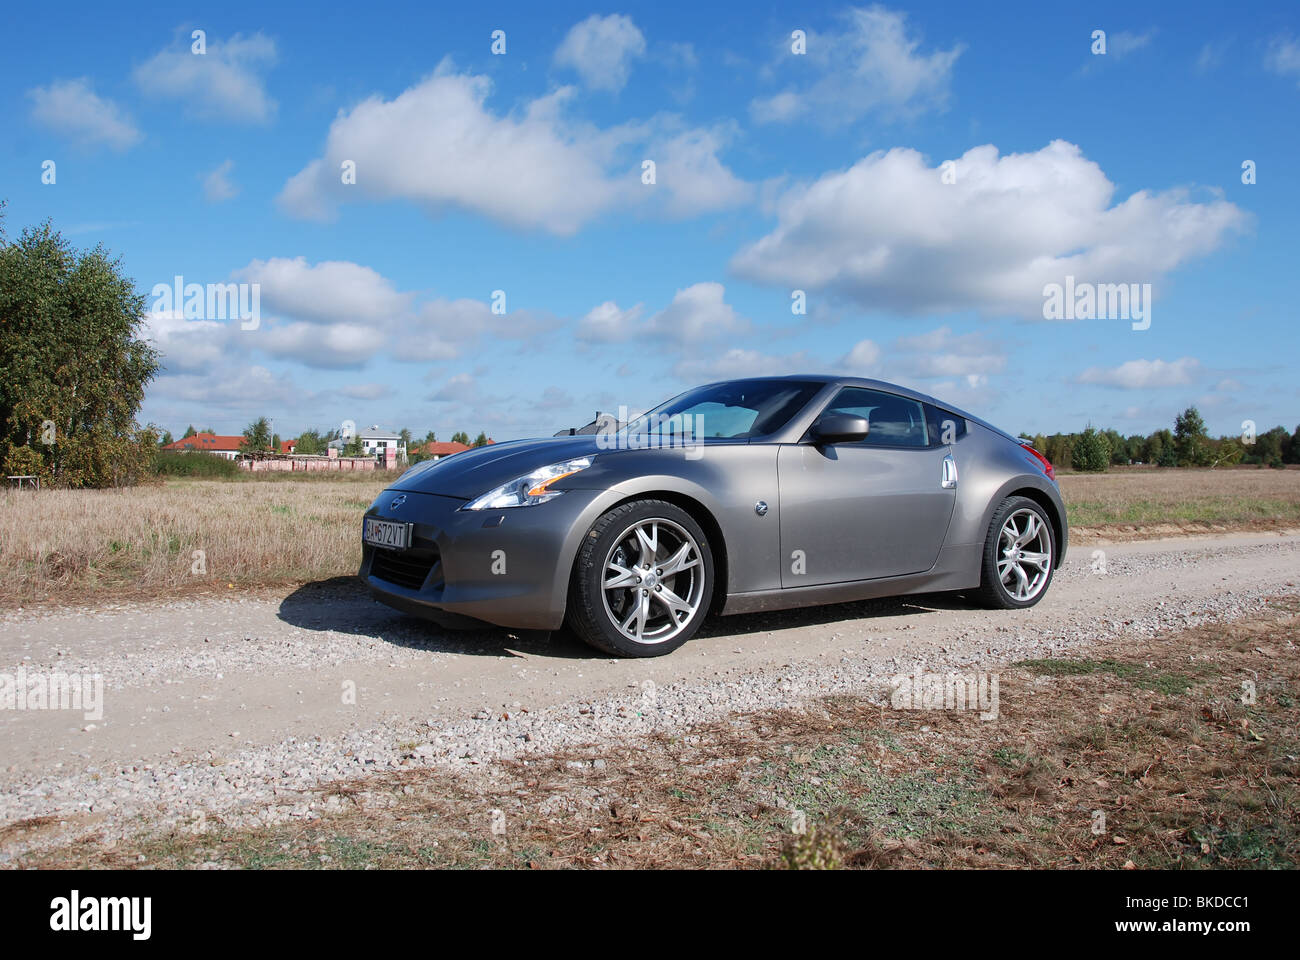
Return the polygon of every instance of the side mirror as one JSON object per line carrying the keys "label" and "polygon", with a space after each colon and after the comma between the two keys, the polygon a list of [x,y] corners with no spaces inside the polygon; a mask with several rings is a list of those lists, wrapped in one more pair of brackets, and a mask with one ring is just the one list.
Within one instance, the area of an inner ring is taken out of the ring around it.
{"label": "side mirror", "polygon": [[866,418],[844,414],[831,414],[821,418],[812,428],[812,436],[816,442],[825,444],[845,442],[858,442],[868,437],[869,425]]}

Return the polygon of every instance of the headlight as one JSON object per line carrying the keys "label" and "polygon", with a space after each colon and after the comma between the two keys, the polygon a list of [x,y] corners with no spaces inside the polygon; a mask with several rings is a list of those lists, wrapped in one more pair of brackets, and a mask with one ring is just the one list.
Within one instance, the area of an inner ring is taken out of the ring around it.
{"label": "headlight", "polygon": [[593,463],[594,457],[583,457],[546,466],[502,485],[484,494],[467,504],[461,509],[470,510],[496,509],[532,505],[544,502],[560,495],[563,491],[550,489],[551,485],[563,478],[588,468]]}

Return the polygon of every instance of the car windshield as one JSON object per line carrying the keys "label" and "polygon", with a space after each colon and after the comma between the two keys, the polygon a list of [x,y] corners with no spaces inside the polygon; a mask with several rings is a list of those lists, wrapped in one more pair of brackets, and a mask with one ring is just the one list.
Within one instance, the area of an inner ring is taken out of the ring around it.
{"label": "car windshield", "polygon": [[815,382],[756,379],[724,382],[690,390],[670,400],[629,423],[625,429],[626,434],[664,438],[670,434],[694,440],[707,439],[743,439],[768,435],[783,427],[825,385]]}

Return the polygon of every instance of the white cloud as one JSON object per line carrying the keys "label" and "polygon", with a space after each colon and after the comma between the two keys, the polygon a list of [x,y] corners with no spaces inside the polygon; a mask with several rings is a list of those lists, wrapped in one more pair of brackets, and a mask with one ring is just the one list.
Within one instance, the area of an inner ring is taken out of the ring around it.
{"label": "white cloud", "polygon": [[1218,196],[1198,203],[1183,188],[1157,193],[1142,190],[1113,206],[1114,187],[1097,164],[1086,159],[1076,145],[1057,140],[1035,153],[1000,155],[992,144],[973,148],[954,162],[956,183],[943,183],[941,166],[930,167],[918,151],[900,148],[869,155],[847,170],[825,174],[813,184],[788,190],[777,203],[778,224],[771,233],[735,254],[730,266],[740,277],[764,284],[830,292],[864,308],[910,312],[978,310],[984,313],[1042,318],[1043,288],[1070,275],[1083,282],[1149,283],[1192,259],[1214,251],[1230,233],[1248,228],[1250,215]]}
{"label": "white cloud", "polygon": [[230,432],[238,432],[237,420],[261,415],[268,411],[308,410],[314,414],[315,395],[302,390],[291,378],[260,365],[230,365],[201,373],[189,373],[162,378],[153,385],[149,392],[149,403],[155,405],[161,400],[166,401],[169,410],[183,404],[196,411],[192,416],[209,426],[213,421],[230,423]]}
{"label": "white cloud", "polygon": [[[488,77],[453,73],[445,62],[435,73],[390,101],[374,96],[338,116],[330,127],[323,155],[288,180],[278,199],[291,215],[328,221],[342,202],[361,199],[413,201],[435,216],[448,207],[466,209],[512,226],[568,236],[593,219],[611,210],[647,207],[680,217],[745,202],[752,191],[717,160],[716,153],[728,136],[727,127],[710,130],[684,129],[671,117],[601,129],[567,120],[563,112],[574,91],[570,86],[528,103],[522,111],[498,116],[485,105],[492,86]],[[641,183],[641,159],[658,157],[657,184]],[[355,164],[356,184],[342,184],[343,164]]]}
{"label": "white cloud", "polygon": [[961,378],[970,386],[977,386],[987,382],[987,374],[1003,372],[1007,362],[1006,354],[996,345],[977,333],[957,335],[946,325],[928,333],[915,336],[900,337],[893,345],[900,355],[897,369],[904,375],[920,379],[941,378]]}
{"label": "white cloud", "polygon": [[143,317],[142,336],[158,349],[162,357],[163,373],[168,374],[204,371],[217,366],[230,351],[232,325],[212,320],[186,320],[179,311],[150,311]]}
{"label": "white cloud", "polygon": [[718,154],[732,135],[732,129],[719,127],[711,129],[699,128],[687,130],[659,141],[648,154],[656,163],[656,185],[645,189],[664,189],[668,201],[659,205],[658,210],[674,218],[686,218],[704,212],[730,208],[747,202],[754,192],[752,186],[738,178],[718,159]]}
{"label": "white cloud", "polygon": [[1196,65],[1198,72],[1209,72],[1221,65],[1227,43],[1207,43],[1202,46],[1197,58]]}
{"label": "white cloud", "polygon": [[427,398],[433,402],[462,403],[470,403],[479,398],[480,392],[477,380],[473,375],[466,373],[461,373],[452,376],[440,387]]}
{"label": "white cloud", "polygon": [[259,284],[262,305],[272,311],[315,322],[358,322],[383,323],[407,312],[415,295],[396,291],[390,281],[373,269],[348,261],[323,261],[312,265],[304,257],[255,260],[233,274],[237,280]]}
{"label": "white cloud", "polygon": [[646,48],[644,36],[629,16],[613,14],[603,17],[594,14],[572,27],[555,53],[555,64],[574,69],[589,88],[617,92],[625,86],[634,59],[644,56]]}
{"label": "white cloud", "polygon": [[875,371],[882,354],[881,348],[873,340],[865,339],[856,343],[850,350],[839,362],[838,367],[848,374],[858,376],[871,376]]}
{"label": "white cloud", "polygon": [[1121,59],[1129,54],[1149,46],[1154,31],[1149,31],[1139,34],[1129,31],[1121,31],[1108,35],[1106,56],[1117,59]]}
{"label": "white cloud", "polygon": [[578,324],[575,335],[578,340],[595,343],[621,342],[630,339],[640,331],[639,322],[644,306],[639,304],[625,310],[618,307],[613,300],[603,302],[588,312]]}
{"label": "white cloud", "polygon": [[345,385],[339,388],[339,393],[351,399],[366,400],[376,400],[389,395],[392,391],[391,385],[382,383],[359,383]]}
{"label": "white cloud", "polygon": [[230,181],[229,176],[233,168],[233,161],[228,159],[204,176],[203,181],[204,196],[209,203],[218,203],[238,195],[239,189]]}
{"label": "white cloud", "polygon": [[1200,376],[1201,368],[1199,361],[1191,357],[1184,357],[1173,361],[1139,359],[1126,362],[1114,368],[1090,367],[1075,378],[1077,383],[1102,385],[1126,389],[1145,389],[1187,385]]}
{"label": "white cloud", "polygon": [[674,375],[685,382],[702,383],[707,381],[756,376],[774,376],[794,373],[813,365],[805,351],[782,355],[768,355],[755,350],[735,347],[727,350],[721,354],[703,357],[691,356],[678,361],[673,368]]}
{"label": "white cloud", "polygon": [[465,298],[451,299],[413,291],[398,291],[390,280],[371,268],[348,261],[324,261],[313,264],[301,257],[256,260],[230,274],[232,280],[257,285],[261,317],[258,327],[245,331],[238,321],[184,320],[180,313],[151,314],[144,319],[151,338],[161,350],[168,370],[195,370],[211,366],[223,355],[244,360],[256,353],[321,369],[359,369],[380,353],[405,364],[452,360],[485,336],[497,341],[545,337],[563,321],[544,311],[517,309],[506,315],[495,315],[486,301]]}
{"label": "white cloud", "polygon": [[272,39],[259,32],[247,37],[237,34],[224,41],[209,37],[204,54],[193,53],[188,40],[161,51],[134,69],[134,80],[146,95],[160,99],[185,101],[197,116],[261,124],[273,119],[277,104],[267,93],[262,73],[276,62],[276,47]]}
{"label": "white cloud", "polygon": [[650,319],[651,333],[669,338],[675,343],[694,342],[722,338],[742,333],[748,329],[748,325],[725,300],[725,287],[718,282],[701,282],[677,291],[668,307]]}
{"label": "white cloud", "polygon": [[1265,58],[1265,67],[1280,76],[1300,78],[1300,42],[1289,36],[1278,36],[1271,39]]}
{"label": "white cloud", "polygon": [[344,322],[321,324],[296,321],[271,323],[258,331],[256,346],[270,355],[299,362],[311,367],[330,369],[360,368],[385,345],[387,332],[375,326]]}
{"label": "white cloud", "polygon": [[847,124],[871,112],[906,116],[946,106],[953,67],[963,49],[961,45],[927,54],[919,53],[920,41],[908,34],[905,14],[876,5],[866,9],[854,8],[845,13],[845,29],[839,34],[808,33],[807,53],[800,58],[789,54],[789,37],[783,39],[784,56],[814,70],[818,76],[810,84],[782,91],[772,96],[753,100],[750,113],[757,122],[783,122],[808,115],[832,125]]}
{"label": "white cloud", "polygon": [[28,91],[28,96],[32,103],[32,118],[42,125],[85,146],[105,145],[114,150],[124,151],[139,141],[141,134],[132,121],[117,104],[96,94],[87,78],[64,81],[56,81],[45,87],[37,87]]}
{"label": "white cloud", "polygon": [[700,282],[677,291],[668,306],[642,321],[643,307],[640,303],[624,311],[613,301],[607,301],[594,308],[579,322],[575,335],[580,341],[600,343],[623,342],[640,338],[651,338],[672,350],[680,349],[683,345],[727,338],[749,331],[750,326],[725,299],[725,287],[718,282]]}

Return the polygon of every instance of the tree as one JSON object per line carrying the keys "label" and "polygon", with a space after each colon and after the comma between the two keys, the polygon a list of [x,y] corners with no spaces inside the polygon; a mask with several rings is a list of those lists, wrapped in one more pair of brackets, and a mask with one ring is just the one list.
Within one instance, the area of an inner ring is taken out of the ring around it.
{"label": "tree", "polygon": [[1067,464],[1072,463],[1071,449],[1072,435],[1054,434],[1046,438],[1044,445],[1039,451],[1053,464]]}
{"label": "tree", "polygon": [[463,432],[457,432],[451,437],[451,442],[456,443],[461,443],[467,446],[470,446],[470,440],[467,433]]}
{"label": "tree", "polygon": [[436,431],[430,430],[426,434],[423,443],[426,444],[430,443],[437,442]]}
{"label": "tree", "polygon": [[1207,442],[1208,438],[1204,421],[1196,407],[1192,406],[1176,417],[1174,433],[1174,444],[1177,463],[1180,466],[1202,466],[1207,462],[1208,449]]}
{"label": "tree", "polygon": [[1228,466],[1233,465],[1241,461],[1246,450],[1245,446],[1238,437],[1225,437],[1215,440],[1208,440],[1209,450],[1208,456],[1210,468],[1222,465]]}
{"label": "tree", "polygon": [[164,431],[158,442],[160,446],[164,447],[174,442],[170,431]]}
{"label": "tree", "polygon": [[240,445],[240,450],[246,453],[270,450],[272,440],[268,420],[262,416],[248,425],[243,432],[243,439]]}
{"label": "tree", "polygon": [[48,222],[26,230],[11,244],[0,229],[0,409],[0,462],[6,473],[34,474],[53,486],[104,487],[136,483],[151,473],[159,430],[135,422],[145,388],[159,370],[158,352],[139,336],[146,300],[102,245],[88,251],[74,250]]}
{"label": "tree", "polygon": [[1144,450],[1144,461],[1163,467],[1175,465],[1174,442],[1172,433],[1167,428],[1154,432],[1147,438]]}
{"label": "tree", "polygon": [[399,432],[399,437],[403,446],[404,446],[409,450],[411,445],[412,437],[411,431],[406,428],[402,428]]}
{"label": "tree", "polygon": [[320,455],[325,453],[328,442],[321,436],[320,432],[314,429],[307,429],[300,434],[295,443],[295,452],[301,454]]}
{"label": "tree", "polygon": [[484,431],[479,433],[472,446],[479,447],[486,446],[488,443],[488,439]]}
{"label": "tree", "polygon": [[342,452],[342,456],[353,457],[362,456],[365,452],[360,435],[354,435],[351,439],[346,442]]}
{"label": "tree", "polygon": [[1075,470],[1083,472],[1105,472],[1110,464],[1110,447],[1106,436],[1090,426],[1076,438],[1071,450],[1071,465]]}
{"label": "tree", "polygon": [[186,439],[193,436],[197,434],[197,431],[191,423],[187,428],[182,437],[182,439]]}
{"label": "tree", "polygon": [[1284,427],[1278,426],[1258,435],[1253,446],[1251,461],[1269,466],[1282,467],[1285,462],[1284,456],[1289,450],[1291,437]]}
{"label": "tree", "polygon": [[1126,465],[1129,461],[1127,444],[1124,438],[1114,429],[1108,429],[1103,433],[1108,446],[1111,465]]}

